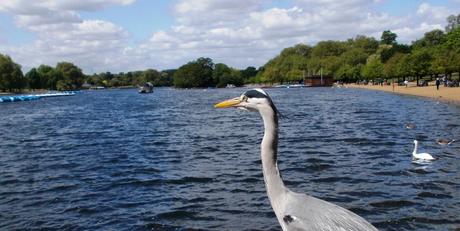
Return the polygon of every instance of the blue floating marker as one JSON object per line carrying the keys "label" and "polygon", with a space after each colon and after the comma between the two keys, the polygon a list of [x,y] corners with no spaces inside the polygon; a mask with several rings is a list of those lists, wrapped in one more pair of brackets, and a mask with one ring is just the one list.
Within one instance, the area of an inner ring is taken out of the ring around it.
{"label": "blue floating marker", "polygon": [[27,101],[34,100],[42,98],[50,97],[67,96],[72,96],[76,94],[75,92],[54,92],[52,93],[41,94],[35,95],[26,95],[10,96],[6,96],[0,97],[0,102],[8,102]]}

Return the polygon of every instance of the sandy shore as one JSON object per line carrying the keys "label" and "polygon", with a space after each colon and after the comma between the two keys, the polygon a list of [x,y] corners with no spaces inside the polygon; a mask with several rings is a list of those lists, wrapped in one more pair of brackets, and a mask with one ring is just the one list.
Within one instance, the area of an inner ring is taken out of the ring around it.
{"label": "sandy shore", "polygon": [[359,88],[384,91],[416,96],[427,97],[442,101],[456,104],[460,105],[460,87],[448,87],[440,86],[439,91],[434,84],[430,83],[430,86],[423,87],[419,87],[411,85],[407,87],[394,85],[394,90],[392,85],[387,85],[383,86],[377,85],[368,85],[346,84],[347,87]]}

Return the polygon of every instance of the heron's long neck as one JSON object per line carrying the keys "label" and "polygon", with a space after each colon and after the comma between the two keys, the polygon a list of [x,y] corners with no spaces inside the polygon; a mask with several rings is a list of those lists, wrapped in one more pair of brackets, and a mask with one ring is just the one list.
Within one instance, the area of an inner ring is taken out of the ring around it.
{"label": "heron's long neck", "polygon": [[263,139],[261,145],[261,155],[263,171],[264,179],[266,186],[268,195],[270,199],[271,203],[274,208],[278,206],[278,199],[281,194],[285,192],[285,188],[277,165],[278,124],[278,118],[275,111],[271,108],[265,108],[260,110],[260,113],[263,119],[264,125],[264,134]]}

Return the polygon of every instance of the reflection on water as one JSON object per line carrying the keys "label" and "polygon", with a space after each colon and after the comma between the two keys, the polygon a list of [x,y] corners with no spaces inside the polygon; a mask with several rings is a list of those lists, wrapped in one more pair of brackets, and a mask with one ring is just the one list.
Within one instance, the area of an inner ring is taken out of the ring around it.
{"label": "reflection on water", "polygon": [[[0,105],[0,229],[91,230],[280,230],[279,226],[270,206],[264,187],[259,151],[262,134],[262,123],[258,114],[233,110],[214,110],[213,104],[227,98],[239,96],[245,89],[176,90],[165,88],[148,95],[140,95],[134,90],[87,91],[77,96]],[[439,146],[434,141],[440,137],[460,138],[460,108],[425,99],[364,90],[319,88],[304,89],[268,89],[277,107],[287,117],[280,120],[279,165],[288,187],[343,206],[366,218],[381,230],[445,230],[459,228],[460,145]],[[440,159],[427,163],[415,163],[411,158],[414,138],[420,139],[422,148]],[[417,124],[413,130],[404,128],[409,121]]]}

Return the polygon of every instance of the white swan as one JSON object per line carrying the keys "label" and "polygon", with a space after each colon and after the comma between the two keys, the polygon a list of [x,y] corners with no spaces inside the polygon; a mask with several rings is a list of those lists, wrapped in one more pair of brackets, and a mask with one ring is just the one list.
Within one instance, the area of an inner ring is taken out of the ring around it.
{"label": "white swan", "polygon": [[416,141],[415,139],[414,142],[415,146],[412,154],[413,159],[426,160],[435,160],[435,158],[428,153],[417,153],[418,143],[417,139]]}

